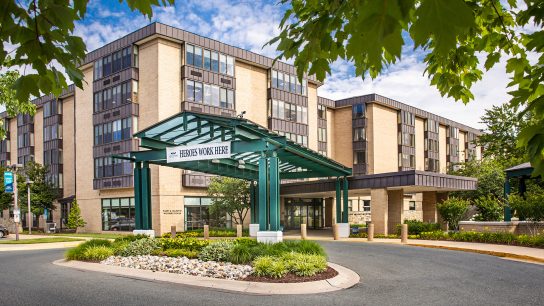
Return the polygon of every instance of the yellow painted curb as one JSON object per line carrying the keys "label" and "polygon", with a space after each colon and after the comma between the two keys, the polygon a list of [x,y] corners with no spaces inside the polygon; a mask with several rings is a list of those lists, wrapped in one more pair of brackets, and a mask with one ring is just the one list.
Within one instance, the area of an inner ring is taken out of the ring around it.
{"label": "yellow painted curb", "polygon": [[406,245],[415,246],[429,248],[443,249],[468,252],[496,256],[498,257],[514,259],[539,263],[544,263],[544,259],[525,255],[514,254],[510,253],[493,251],[483,250],[455,247],[435,245],[419,244],[413,243],[409,243]]}

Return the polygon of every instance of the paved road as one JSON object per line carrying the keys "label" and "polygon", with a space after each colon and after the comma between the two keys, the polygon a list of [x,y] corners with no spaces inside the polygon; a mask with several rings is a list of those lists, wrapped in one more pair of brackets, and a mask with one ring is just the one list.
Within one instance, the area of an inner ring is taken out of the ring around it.
{"label": "paved road", "polygon": [[264,296],[246,295],[150,281],[146,281],[71,269],[52,265],[51,262],[62,257],[63,250],[50,250],[15,252],[0,252],[0,305],[214,305],[420,305],[542,305],[544,301],[544,265],[515,262],[490,256],[462,252],[395,245],[340,242],[322,242],[330,254],[330,260],[351,268],[361,275],[361,283],[350,289],[338,292],[305,296]]}

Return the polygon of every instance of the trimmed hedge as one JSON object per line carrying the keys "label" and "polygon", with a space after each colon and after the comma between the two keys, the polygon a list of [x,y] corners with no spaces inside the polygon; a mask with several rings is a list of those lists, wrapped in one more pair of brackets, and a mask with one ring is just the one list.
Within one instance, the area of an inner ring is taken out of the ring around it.
{"label": "trimmed hedge", "polygon": [[532,236],[526,235],[516,235],[512,233],[504,232],[499,232],[495,233],[491,232],[468,232],[446,233],[439,231],[435,231],[433,232],[422,232],[418,238],[428,240],[445,240],[465,242],[474,242],[496,244],[515,245],[520,246],[544,248],[544,234]]}
{"label": "trimmed hedge", "polygon": [[[438,231],[441,229],[440,224],[436,223],[430,223],[414,220],[406,220],[405,219],[404,224],[408,224],[408,234],[411,235],[417,235],[423,232],[427,232]],[[401,235],[401,226],[399,223],[396,228],[398,230],[396,231],[397,235]]]}

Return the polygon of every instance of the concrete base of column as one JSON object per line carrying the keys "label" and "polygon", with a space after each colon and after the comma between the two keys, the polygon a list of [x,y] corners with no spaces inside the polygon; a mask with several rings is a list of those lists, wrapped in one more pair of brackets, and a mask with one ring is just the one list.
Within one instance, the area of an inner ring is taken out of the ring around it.
{"label": "concrete base of column", "polygon": [[350,232],[350,228],[349,223],[337,223],[338,234],[339,238],[349,238]]}
{"label": "concrete base of column", "polygon": [[283,240],[283,232],[279,231],[258,231],[257,234],[257,241],[263,243],[275,243],[282,242]]}
{"label": "concrete base of column", "polygon": [[153,230],[133,230],[133,234],[136,235],[146,235],[150,237],[151,238],[155,238],[155,231]]}
{"label": "concrete base of column", "polygon": [[257,237],[257,233],[259,230],[259,224],[250,224],[249,227],[249,236],[252,237]]}

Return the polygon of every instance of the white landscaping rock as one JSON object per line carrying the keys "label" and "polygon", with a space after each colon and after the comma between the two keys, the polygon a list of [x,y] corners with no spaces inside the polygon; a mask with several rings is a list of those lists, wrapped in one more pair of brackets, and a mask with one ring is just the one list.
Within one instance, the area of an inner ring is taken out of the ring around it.
{"label": "white landscaping rock", "polygon": [[145,255],[143,256],[132,256],[126,257],[116,256],[112,256],[101,262],[101,264],[116,266],[133,268],[147,270],[166,272],[216,278],[229,279],[242,279],[253,273],[253,268],[248,265],[237,265],[226,262],[204,261],[196,259],[189,259],[185,257],[170,257]]}

